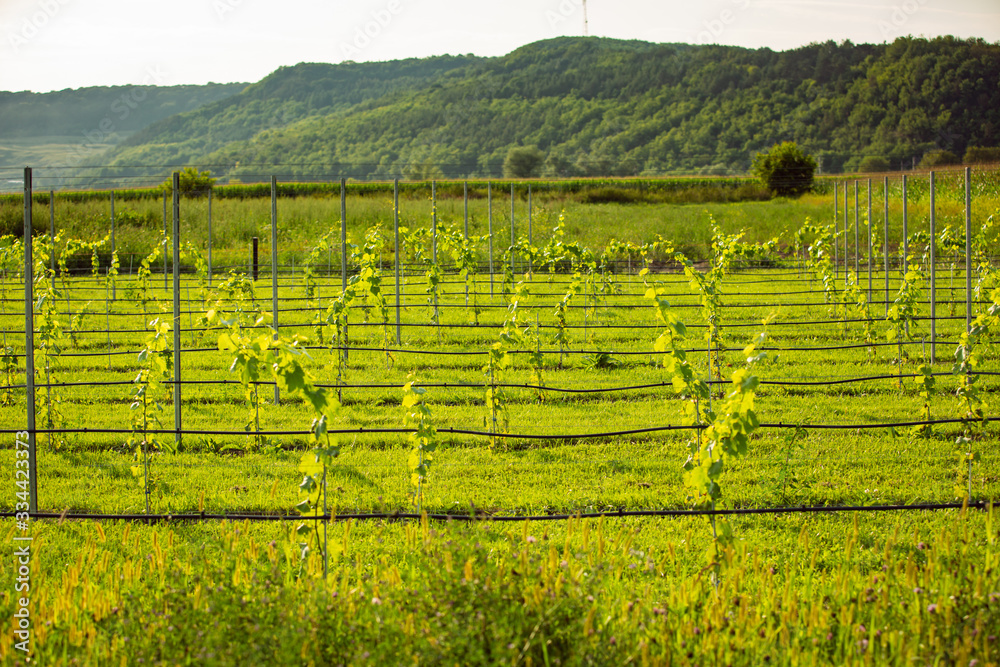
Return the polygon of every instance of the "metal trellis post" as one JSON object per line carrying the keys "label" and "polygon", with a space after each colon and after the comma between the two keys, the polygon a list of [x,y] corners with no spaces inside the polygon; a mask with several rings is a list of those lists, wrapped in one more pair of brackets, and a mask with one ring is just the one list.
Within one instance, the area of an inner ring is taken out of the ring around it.
{"label": "metal trellis post", "polygon": [[175,172],[172,179],[173,189],[173,331],[174,357],[174,400],[175,442],[180,447],[182,436],[182,394],[181,339],[180,278],[179,274],[180,254],[180,236],[179,232],[180,218],[180,202],[179,173]]}

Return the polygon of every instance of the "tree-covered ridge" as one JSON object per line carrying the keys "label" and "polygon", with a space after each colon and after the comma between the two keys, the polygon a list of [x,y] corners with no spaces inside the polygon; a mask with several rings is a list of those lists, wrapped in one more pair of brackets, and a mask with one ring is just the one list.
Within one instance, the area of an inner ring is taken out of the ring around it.
{"label": "tree-covered ridge", "polygon": [[203,85],[162,86],[150,85],[105,87],[93,87],[45,93],[19,92],[0,92],[0,139],[21,139],[39,137],[62,137],[94,135],[98,133],[105,136],[94,143],[104,143],[112,134],[127,135],[140,130],[155,122],[237,94],[246,87],[246,83],[212,84]]}
{"label": "tree-covered ridge", "polygon": [[[281,70],[232,99],[152,127],[107,157],[119,164],[161,164],[178,159],[212,165],[235,165],[219,174],[252,179],[267,171],[266,165],[282,165],[281,173],[294,178],[499,175],[511,147],[535,145],[545,153],[544,175],[634,175],[699,170],[705,173],[746,172],[756,152],[782,141],[794,141],[820,159],[824,172],[856,167],[865,156],[882,155],[896,168],[933,149],[947,149],[961,156],[969,146],[1000,146],[1000,45],[977,40],[905,38],[881,45],[823,42],[784,52],[733,47],[651,43],[594,38],[558,38],[525,46],[501,58],[431,59],[395,63],[300,66]],[[329,99],[316,81],[321,71],[339,84]]]}
{"label": "tree-covered ridge", "polygon": [[339,65],[306,63],[280,68],[259,82],[249,86],[239,94],[187,113],[172,117],[155,124],[123,143],[123,148],[155,145],[158,151],[169,151],[173,159],[193,160],[230,142],[247,139],[272,128],[282,127],[311,116],[333,114],[368,100],[382,97],[402,89],[411,89],[476,61],[476,57],[466,56],[459,57],[443,56],[431,58],[375,63],[344,63]]}

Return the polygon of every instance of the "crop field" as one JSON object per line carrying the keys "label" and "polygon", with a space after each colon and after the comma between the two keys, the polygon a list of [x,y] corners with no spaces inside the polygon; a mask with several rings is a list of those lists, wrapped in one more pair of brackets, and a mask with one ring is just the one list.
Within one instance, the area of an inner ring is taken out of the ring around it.
{"label": "crop field", "polygon": [[[33,318],[37,509],[26,533],[11,521],[4,543],[29,534],[32,659],[43,664],[931,664],[995,664],[1000,658],[1000,556],[992,503],[1000,494],[1000,428],[995,400],[1000,384],[1000,282],[995,268],[1000,226],[991,177],[976,181],[968,262],[960,187],[944,178],[931,229],[927,193],[914,186],[905,236],[898,201],[865,217],[834,215],[832,196],[711,206],[538,204],[530,243],[522,211],[492,219],[476,198],[469,234],[462,229],[462,200],[409,203],[397,238],[391,202],[358,199],[344,254],[337,201],[289,198],[281,209],[322,222],[300,222],[271,249],[265,202],[227,203],[210,278],[206,251],[200,222],[181,226],[178,273],[167,274],[153,224],[158,202],[125,206],[117,243],[135,255],[129,269],[101,240],[92,201],[66,206],[53,244],[43,211],[35,211]],[[5,430],[0,466],[13,472],[22,458],[14,438],[27,424],[23,243],[7,236],[2,244],[0,410]],[[18,638],[17,567],[0,574],[0,662],[25,665]],[[260,236],[260,275],[248,275],[246,240]],[[12,518],[24,495],[6,494],[0,510]]]}

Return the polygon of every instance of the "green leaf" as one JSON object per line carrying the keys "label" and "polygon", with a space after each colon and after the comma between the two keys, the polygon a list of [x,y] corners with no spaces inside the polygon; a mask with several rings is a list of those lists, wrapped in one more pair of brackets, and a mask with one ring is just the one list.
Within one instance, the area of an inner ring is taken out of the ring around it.
{"label": "green leaf", "polygon": [[218,342],[218,350],[225,352],[231,352],[238,349],[230,334],[224,332],[219,335]]}

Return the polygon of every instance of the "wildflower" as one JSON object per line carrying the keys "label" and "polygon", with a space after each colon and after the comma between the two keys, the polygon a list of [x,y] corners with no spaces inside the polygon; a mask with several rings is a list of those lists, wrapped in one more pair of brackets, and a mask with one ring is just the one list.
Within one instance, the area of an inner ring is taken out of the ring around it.
{"label": "wildflower", "polygon": [[527,542],[532,544],[537,542],[537,538],[533,536],[529,535],[526,539]]}
{"label": "wildflower", "polygon": [[373,605],[380,605],[382,604],[381,600],[377,597],[373,597],[371,601]]}
{"label": "wildflower", "polygon": [[935,613],[937,610],[938,606],[936,603],[932,603],[928,605],[927,609],[928,613]]}

